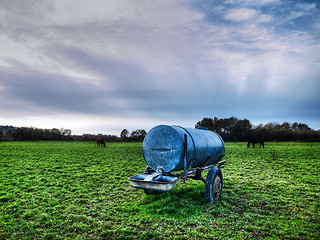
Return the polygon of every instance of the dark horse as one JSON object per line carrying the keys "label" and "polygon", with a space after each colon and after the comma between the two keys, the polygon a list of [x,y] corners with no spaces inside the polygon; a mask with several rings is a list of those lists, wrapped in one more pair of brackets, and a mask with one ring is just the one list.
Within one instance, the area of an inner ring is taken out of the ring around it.
{"label": "dark horse", "polygon": [[247,148],[251,147],[250,146],[251,143],[252,145],[252,147],[255,148],[255,144],[260,144],[260,148],[263,147],[264,149],[264,141],[260,139],[250,139],[247,144]]}
{"label": "dark horse", "polygon": [[252,129],[252,130],[248,132],[247,139],[248,140],[247,144],[247,148],[249,148],[252,143],[252,147],[255,148],[255,144],[260,144],[260,148],[264,148],[264,141],[266,138],[266,134],[263,130],[259,129]]}
{"label": "dark horse", "polygon": [[105,143],[104,139],[100,138],[98,138],[97,141],[97,147],[103,147],[101,146],[105,147]]}

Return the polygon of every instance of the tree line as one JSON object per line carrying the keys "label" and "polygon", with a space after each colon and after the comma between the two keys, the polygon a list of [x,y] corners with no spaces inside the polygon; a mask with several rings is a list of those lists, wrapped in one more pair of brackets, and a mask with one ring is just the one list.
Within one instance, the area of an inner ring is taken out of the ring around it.
{"label": "tree line", "polygon": [[109,142],[116,141],[124,141],[128,142],[133,141],[142,141],[147,133],[142,129],[138,129],[130,133],[127,129],[122,130],[119,137],[115,135],[101,134],[92,134],[72,135],[72,131],[69,129],[60,128],[62,129],[53,128],[51,129],[43,129],[32,127],[22,127],[6,126],[0,125],[0,141],[22,141],[29,140],[33,141],[46,140],[58,141],[56,140],[75,141],[96,141],[98,137],[103,139]]}
{"label": "tree line", "polygon": [[238,119],[234,117],[219,119],[215,117],[213,118],[204,118],[200,121],[196,123],[195,128],[202,127],[206,128],[209,130],[217,132],[225,141],[248,141],[252,139],[261,139],[265,141],[320,141],[320,130],[316,131],[310,128],[307,124],[294,122],[294,123],[285,122],[281,124],[275,123],[260,124],[257,126],[253,126],[251,122],[247,119]]}
{"label": "tree line", "polygon": [[[256,138],[262,139],[265,141],[320,141],[320,130],[316,131],[310,128],[307,124],[294,122],[294,123],[285,122],[281,124],[275,123],[259,124],[258,126],[254,126],[248,119],[239,119],[235,117],[221,119],[215,118],[204,118],[195,124],[195,128],[202,127],[216,132],[226,141],[247,141]],[[100,137],[109,142],[114,141],[124,141],[128,142],[133,141],[143,141],[143,140],[147,133],[144,129],[138,129],[131,132],[127,129],[123,129],[120,134],[120,137],[114,135],[100,134],[92,134],[72,135],[72,130],[61,128],[43,129],[31,127],[0,126],[0,141],[13,140],[29,140],[33,141],[44,140],[56,140],[79,141],[96,141],[96,139]]]}
{"label": "tree line", "polygon": [[70,129],[66,129],[62,128],[60,129],[55,128],[49,129],[43,129],[32,127],[22,127],[4,126],[0,126],[0,140],[29,140],[33,141],[38,140],[71,140],[73,136],[71,135],[72,131]]}
{"label": "tree line", "polygon": [[138,129],[130,133],[130,131],[126,129],[123,129],[120,134],[120,137],[116,136],[117,135],[95,134],[88,134],[78,135],[74,135],[72,140],[77,141],[95,141],[98,139],[96,138],[101,138],[108,142],[124,142],[122,141],[129,142],[136,142],[143,141],[144,138],[147,133],[146,131],[142,129]]}

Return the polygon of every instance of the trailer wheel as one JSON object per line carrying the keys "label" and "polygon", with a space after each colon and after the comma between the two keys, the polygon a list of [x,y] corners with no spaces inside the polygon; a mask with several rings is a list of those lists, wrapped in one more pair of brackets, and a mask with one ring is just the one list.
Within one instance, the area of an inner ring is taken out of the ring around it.
{"label": "trailer wheel", "polygon": [[212,168],[211,168],[208,173],[205,184],[205,189],[206,201],[209,203],[214,203],[219,200],[222,194],[223,185],[223,181],[221,169],[216,167]]}

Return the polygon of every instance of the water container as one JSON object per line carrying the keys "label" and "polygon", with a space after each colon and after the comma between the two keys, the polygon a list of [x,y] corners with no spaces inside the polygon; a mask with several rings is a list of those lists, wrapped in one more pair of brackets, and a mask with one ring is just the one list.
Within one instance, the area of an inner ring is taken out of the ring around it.
{"label": "water container", "polygon": [[143,143],[143,152],[145,160],[149,167],[156,171],[158,168],[162,168],[165,172],[178,171],[184,169],[185,165],[185,161],[184,159],[186,156],[186,165],[187,169],[209,165],[216,163],[224,156],[225,149],[223,140],[218,134],[208,130],[202,129],[185,128],[178,126],[159,125],[151,129],[146,136]]}

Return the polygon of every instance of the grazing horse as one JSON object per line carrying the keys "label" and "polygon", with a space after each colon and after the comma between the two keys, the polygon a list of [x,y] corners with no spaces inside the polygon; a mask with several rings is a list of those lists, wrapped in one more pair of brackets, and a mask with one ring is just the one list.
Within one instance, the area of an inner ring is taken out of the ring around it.
{"label": "grazing horse", "polygon": [[264,141],[262,140],[251,140],[253,139],[249,140],[247,144],[247,148],[251,147],[250,146],[251,143],[252,145],[252,147],[255,148],[255,143],[258,144],[260,144],[260,147],[258,148],[261,148],[261,145],[264,149]]}
{"label": "grazing horse", "polygon": [[97,141],[97,147],[103,147],[101,146],[105,147],[105,143],[104,139],[100,138],[98,138]]}

